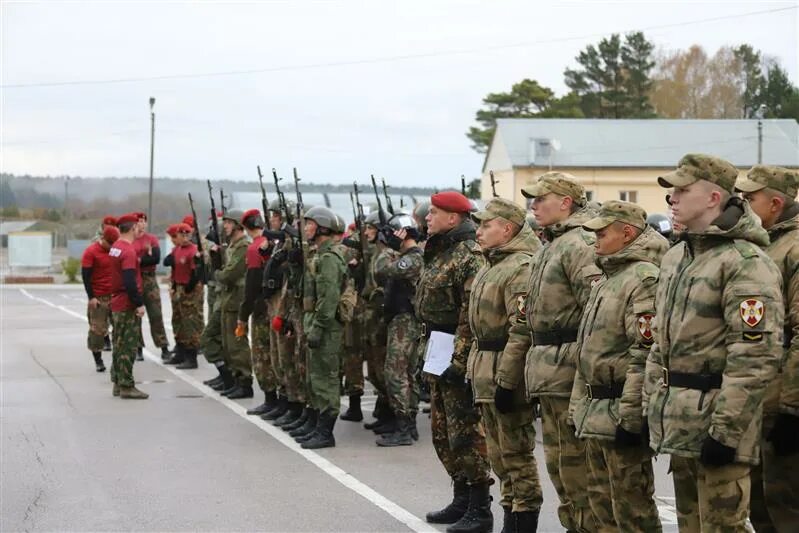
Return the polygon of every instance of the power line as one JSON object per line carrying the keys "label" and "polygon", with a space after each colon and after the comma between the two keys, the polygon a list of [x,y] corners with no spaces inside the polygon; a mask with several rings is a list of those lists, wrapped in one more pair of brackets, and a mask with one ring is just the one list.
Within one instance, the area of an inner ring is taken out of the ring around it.
{"label": "power line", "polygon": [[610,33],[627,33],[635,31],[649,31],[688,26],[738,18],[749,17],[797,9],[798,5],[738,14],[699,19],[676,23],[657,25],[618,32],[610,32],[596,33],[579,36],[566,37],[473,48],[426,52],[373,58],[322,63],[268,67],[253,69],[204,73],[193,73],[109,79],[25,83],[0,85],[1,89],[67,86],[112,84],[155,81],[206,78],[257,74],[275,72],[297,71],[324,68],[386,63],[419,59],[477,53],[575,41],[604,36]]}

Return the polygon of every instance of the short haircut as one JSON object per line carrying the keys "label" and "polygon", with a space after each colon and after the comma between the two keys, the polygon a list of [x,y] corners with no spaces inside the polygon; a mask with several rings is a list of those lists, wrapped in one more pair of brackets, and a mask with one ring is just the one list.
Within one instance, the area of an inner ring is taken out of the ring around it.
{"label": "short haircut", "polygon": [[122,233],[126,233],[130,232],[137,223],[138,222],[121,222],[118,227],[121,234]]}

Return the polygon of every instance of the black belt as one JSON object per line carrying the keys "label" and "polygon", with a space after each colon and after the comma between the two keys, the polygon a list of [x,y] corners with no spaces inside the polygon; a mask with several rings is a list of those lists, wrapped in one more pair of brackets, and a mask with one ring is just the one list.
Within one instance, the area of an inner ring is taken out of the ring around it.
{"label": "black belt", "polygon": [[429,322],[422,322],[421,327],[421,337],[427,339],[433,331],[437,331],[454,335],[458,326],[457,324],[440,324]]}
{"label": "black belt", "polygon": [[503,338],[499,339],[477,339],[477,346],[478,350],[485,351],[503,351],[507,343],[508,338]]}
{"label": "black belt", "polygon": [[662,372],[664,383],[663,387],[679,387],[707,392],[714,389],[720,389],[722,382],[722,374],[700,373],[686,373],[669,371],[667,368],[662,368]]}
{"label": "black belt", "polygon": [[586,384],[587,395],[589,399],[612,399],[621,398],[625,381],[618,381],[620,382],[615,382],[610,385],[600,385],[602,384],[594,385]]}
{"label": "black belt", "polygon": [[784,331],[783,347],[785,348],[789,348],[791,344],[793,336],[793,331],[791,327],[789,326],[785,326]]}
{"label": "black belt", "polygon": [[559,329],[543,332],[533,332],[532,335],[533,344],[536,346],[551,345],[560,345],[575,342],[578,336],[578,329]]}

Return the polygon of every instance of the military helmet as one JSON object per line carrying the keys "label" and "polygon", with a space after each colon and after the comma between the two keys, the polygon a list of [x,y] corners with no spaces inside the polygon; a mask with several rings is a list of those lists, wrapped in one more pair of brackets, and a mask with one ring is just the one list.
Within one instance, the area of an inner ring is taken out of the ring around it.
{"label": "military helmet", "polygon": [[339,215],[334,213],[335,228],[330,228],[333,232],[337,234],[343,234],[346,230],[346,223],[344,219]]}
{"label": "military helmet", "polygon": [[393,230],[399,230],[404,229],[409,230],[411,229],[418,230],[418,225],[414,218],[408,213],[397,213],[388,220],[387,225]]}
{"label": "military helmet", "polygon": [[669,238],[672,234],[673,230],[673,226],[669,217],[663,214],[654,213],[648,216],[645,222],[656,231],[665,237]]}
{"label": "military helmet", "polygon": [[429,212],[430,208],[430,200],[422,200],[414,207],[413,211],[413,215],[417,222],[420,227],[426,229],[427,227],[426,217]]}
{"label": "military helmet", "polygon": [[234,222],[237,226],[241,227],[241,220],[244,214],[244,210],[237,208],[228,209],[223,215],[222,218],[223,221],[228,220]]}
{"label": "military helmet", "polygon": [[303,218],[306,219],[313,220],[320,228],[324,228],[334,232],[339,232],[339,227],[343,232],[343,222],[339,222],[340,218],[329,208],[321,206],[317,206],[306,210]]}
{"label": "military helmet", "polygon": [[375,208],[375,210],[370,212],[365,218],[365,223],[376,227],[379,226],[380,220],[379,210]]}

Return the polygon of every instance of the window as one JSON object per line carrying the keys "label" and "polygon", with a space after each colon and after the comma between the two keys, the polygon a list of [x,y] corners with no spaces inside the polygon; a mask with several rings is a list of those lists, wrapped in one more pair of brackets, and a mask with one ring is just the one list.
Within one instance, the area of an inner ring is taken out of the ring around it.
{"label": "window", "polygon": [[619,191],[619,200],[633,203],[637,203],[637,191]]}

